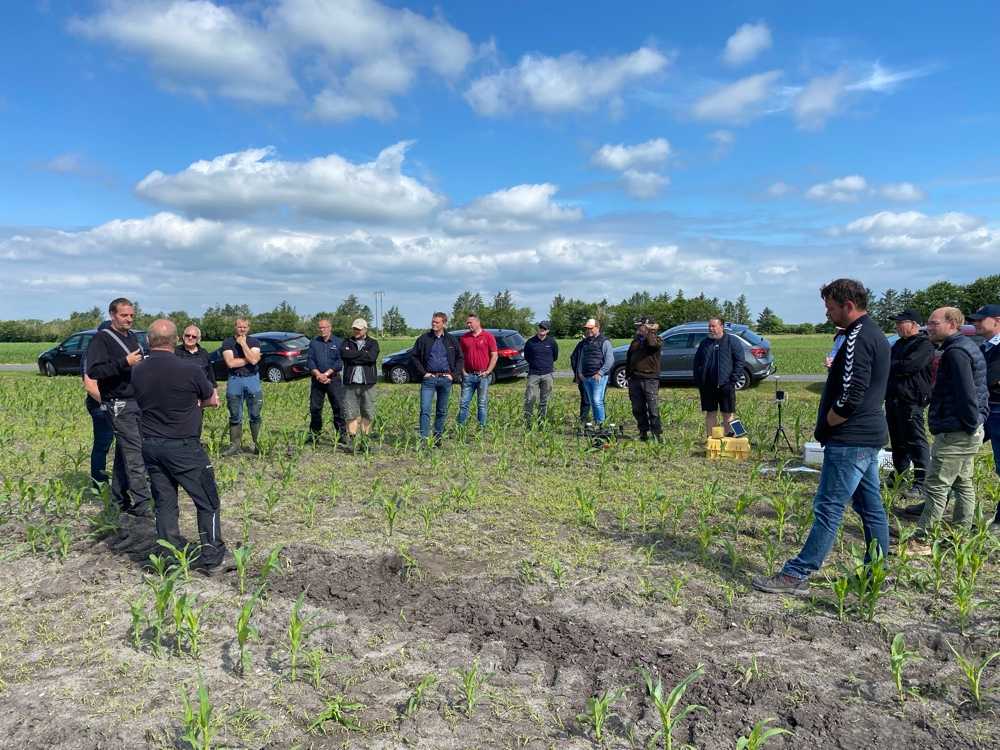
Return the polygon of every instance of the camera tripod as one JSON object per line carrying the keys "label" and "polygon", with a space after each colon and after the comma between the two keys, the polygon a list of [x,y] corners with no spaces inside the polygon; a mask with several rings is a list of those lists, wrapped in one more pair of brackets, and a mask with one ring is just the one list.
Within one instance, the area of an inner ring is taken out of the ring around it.
{"label": "camera tripod", "polygon": [[779,390],[778,385],[779,378],[776,378],[775,385],[775,401],[778,411],[778,421],[772,442],[771,451],[774,452],[777,448],[779,437],[782,438],[790,453],[796,453],[793,447],[783,424],[783,405],[786,399],[786,395],[784,390]]}

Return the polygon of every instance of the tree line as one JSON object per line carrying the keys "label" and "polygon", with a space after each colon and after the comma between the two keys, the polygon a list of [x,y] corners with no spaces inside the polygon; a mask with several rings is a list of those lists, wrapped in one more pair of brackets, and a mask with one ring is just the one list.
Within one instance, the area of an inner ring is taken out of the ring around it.
{"label": "tree line", "polygon": [[[634,321],[641,316],[650,316],[664,329],[684,322],[720,316],[729,322],[749,324],[760,334],[792,333],[797,334],[833,332],[830,322],[787,324],[767,305],[754,317],[743,293],[734,301],[699,295],[687,298],[682,290],[672,295],[669,291],[654,295],[647,291],[638,292],[614,305],[606,300],[590,301],[555,295],[547,315],[553,335],[564,339],[578,336],[584,322],[592,317],[599,321],[605,334],[614,338],[628,338],[634,333]],[[193,316],[182,310],[148,313],[136,302],[136,328],[146,328],[155,318],[168,317],[181,328],[192,322],[201,328],[204,340],[220,340],[231,334],[236,318],[248,318],[255,331],[279,330],[312,333],[319,319],[329,319],[336,334],[349,335],[351,322],[359,316],[384,335],[415,335],[426,326],[410,327],[396,305],[389,308],[379,321],[373,321],[371,308],[350,293],[336,309],[303,316],[286,300],[269,312],[253,313],[248,305],[225,304],[207,308],[201,316]],[[934,308],[953,305],[968,314],[983,305],[1000,302],[1000,274],[981,277],[965,286],[942,280],[918,291],[887,289],[871,300],[869,313],[886,332],[895,327],[890,317],[910,307],[926,318]],[[450,328],[462,328],[470,311],[479,315],[485,327],[515,329],[525,334],[532,333],[539,318],[531,308],[518,306],[507,288],[485,298],[482,293],[465,290],[458,295],[451,308]],[[72,313],[67,319],[0,321],[0,342],[58,341],[78,330],[93,328],[108,316],[96,306],[89,310]]]}

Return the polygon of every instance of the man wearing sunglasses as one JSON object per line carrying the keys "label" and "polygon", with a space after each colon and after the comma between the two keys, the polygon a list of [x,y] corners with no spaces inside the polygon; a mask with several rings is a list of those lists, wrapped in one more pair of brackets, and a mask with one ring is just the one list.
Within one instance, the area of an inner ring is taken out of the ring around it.
{"label": "man wearing sunglasses", "polygon": [[213,397],[205,403],[204,406],[218,406],[219,404],[216,378],[209,354],[200,344],[201,338],[201,331],[196,325],[189,325],[183,330],[182,343],[175,348],[175,354],[190,363],[194,364],[202,370],[213,387]]}

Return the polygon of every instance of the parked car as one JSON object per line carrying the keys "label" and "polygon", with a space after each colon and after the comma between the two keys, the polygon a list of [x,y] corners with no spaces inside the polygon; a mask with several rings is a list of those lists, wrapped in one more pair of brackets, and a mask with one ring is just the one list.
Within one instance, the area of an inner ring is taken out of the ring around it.
{"label": "parked car", "polygon": [[[67,374],[80,375],[82,358],[90,344],[94,336],[98,333],[98,329],[89,329],[74,333],[58,345],[43,352],[38,357],[37,362],[40,373],[49,377],[61,374]],[[148,343],[145,331],[136,330],[135,333],[144,352],[148,352]]]}
{"label": "parked car", "polygon": [[[526,341],[522,335],[514,329],[484,329],[495,337],[498,349],[498,361],[491,378],[491,383],[501,380],[510,379],[527,374],[528,364],[522,355]],[[385,357],[382,363],[383,378],[388,382],[399,384],[411,382],[419,382],[420,378],[417,372],[413,369],[410,354],[412,347]],[[466,329],[449,332],[456,337],[466,334]]]}
{"label": "parked car", "polygon": [[[694,383],[694,357],[700,342],[708,336],[708,322],[687,322],[660,333],[662,341],[660,382],[665,383]],[[739,390],[755,385],[772,374],[776,369],[769,342],[751,330],[748,325],[725,323],[725,331],[739,340],[745,350],[745,366],[736,385]],[[625,365],[628,343],[614,349],[615,363],[611,375],[611,382],[615,387],[624,388],[629,384],[625,373]]]}
{"label": "parked car", "polygon": [[[263,332],[250,334],[250,338],[255,338],[260,342],[262,358],[258,366],[262,379],[275,383],[309,376],[307,362],[310,339],[303,334],[294,332]],[[221,347],[209,355],[217,380],[227,380],[230,372],[222,357]]]}

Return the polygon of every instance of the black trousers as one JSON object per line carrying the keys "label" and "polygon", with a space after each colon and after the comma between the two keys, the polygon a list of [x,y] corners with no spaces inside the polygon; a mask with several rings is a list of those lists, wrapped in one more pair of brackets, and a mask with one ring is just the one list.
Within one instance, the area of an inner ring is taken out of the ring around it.
{"label": "black trousers", "polygon": [[114,433],[115,441],[115,452],[113,474],[112,495],[118,499],[122,510],[137,507],[152,500],[151,494],[142,452],[143,442],[140,426],[141,411],[135,399],[126,400],[110,400],[107,405],[107,410]]}
{"label": "black trousers", "polygon": [[905,472],[912,464],[915,485],[923,485],[929,464],[929,448],[925,428],[925,407],[893,399],[887,399],[885,406],[890,437],[893,465],[897,475]]}
{"label": "black trousers", "polygon": [[333,377],[328,384],[321,384],[314,377],[311,381],[310,396],[310,430],[315,433],[321,432],[323,424],[323,414],[324,402],[328,400],[332,409],[333,425],[339,434],[346,435],[346,425],[343,413],[344,385],[339,377]]}
{"label": "black trousers", "polygon": [[219,514],[220,500],[212,466],[198,438],[170,439],[147,437],[143,443],[143,455],[149,474],[155,502],[156,529],[158,538],[168,541],[181,550],[188,543],[179,530],[178,485],[190,495],[196,508],[200,547],[199,564],[211,567],[221,562],[226,548],[222,538]]}
{"label": "black trousers", "polygon": [[662,435],[662,430],[658,399],[659,382],[658,378],[645,378],[631,377],[628,386],[633,416],[636,420],[639,432],[644,435],[651,432],[655,435]]}

